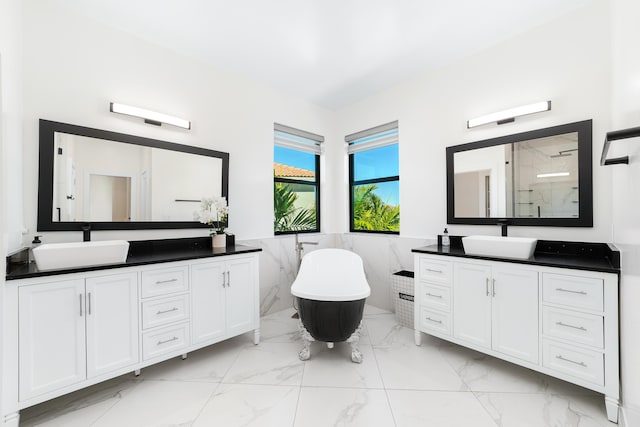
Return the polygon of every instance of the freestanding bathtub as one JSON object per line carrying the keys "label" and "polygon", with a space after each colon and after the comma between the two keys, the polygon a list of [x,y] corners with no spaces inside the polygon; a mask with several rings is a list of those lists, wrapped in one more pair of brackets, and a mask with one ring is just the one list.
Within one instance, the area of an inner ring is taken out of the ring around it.
{"label": "freestanding bathtub", "polygon": [[309,253],[303,257],[299,272],[291,288],[296,301],[300,322],[299,326],[304,344],[298,356],[302,360],[308,360],[310,356],[310,343],[315,340],[325,342],[331,349],[334,342],[346,341],[351,344],[352,353],[351,358],[353,362],[360,363],[363,358],[358,346],[362,325],[362,319],[365,300],[370,294],[370,289],[364,273],[362,260],[358,254],[342,249],[321,249]]}

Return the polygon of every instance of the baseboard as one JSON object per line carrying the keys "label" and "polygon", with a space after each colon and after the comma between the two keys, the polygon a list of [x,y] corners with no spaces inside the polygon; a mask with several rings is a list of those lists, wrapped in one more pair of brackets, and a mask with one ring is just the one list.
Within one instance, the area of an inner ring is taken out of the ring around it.
{"label": "baseboard", "polygon": [[625,404],[621,407],[620,414],[620,418],[619,425],[622,427],[629,427],[640,426],[640,406],[635,405],[631,404]]}

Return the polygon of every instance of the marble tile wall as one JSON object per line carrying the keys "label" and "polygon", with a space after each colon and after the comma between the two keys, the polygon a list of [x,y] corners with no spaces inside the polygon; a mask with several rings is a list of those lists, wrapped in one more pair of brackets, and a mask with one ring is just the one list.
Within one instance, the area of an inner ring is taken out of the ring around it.
{"label": "marble tile wall", "polygon": [[[301,234],[299,240],[318,243],[318,245],[306,245],[302,254],[322,248],[343,248],[359,254],[363,259],[366,276],[373,291],[367,301],[370,305],[393,312],[393,302],[390,291],[390,275],[400,270],[413,270],[413,255],[410,249],[434,243],[434,239],[417,239],[394,236],[347,233],[343,234]],[[260,257],[260,312],[262,316],[292,307],[293,301],[289,290],[297,273],[297,263],[295,247],[295,236],[288,235],[258,240],[248,240],[240,243],[263,248]]]}

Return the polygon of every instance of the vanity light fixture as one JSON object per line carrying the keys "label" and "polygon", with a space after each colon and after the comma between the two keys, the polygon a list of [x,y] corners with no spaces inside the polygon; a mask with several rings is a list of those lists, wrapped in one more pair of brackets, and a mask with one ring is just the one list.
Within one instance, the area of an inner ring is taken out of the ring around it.
{"label": "vanity light fixture", "polygon": [[515,118],[521,116],[551,110],[551,101],[542,101],[531,104],[517,107],[490,114],[476,118],[467,121],[467,128],[471,128],[494,122],[496,122],[498,125],[508,123],[515,121]]}
{"label": "vanity light fixture", "polygon": [[164,123],[187,129],[191,129],[191,122],[187,120],[161,113],[123,104],[111,102],[110,105],[110,111],[114,113],[118,113],[143,118],[145,123],[160,126]]}
{"label": "vanity light fixture", "polygon": [[568,176],[571,174],[568,172],[559,172],[555,173],[549,173],[537,174],[536,177],[539,178],[559,177],[564,176]]}

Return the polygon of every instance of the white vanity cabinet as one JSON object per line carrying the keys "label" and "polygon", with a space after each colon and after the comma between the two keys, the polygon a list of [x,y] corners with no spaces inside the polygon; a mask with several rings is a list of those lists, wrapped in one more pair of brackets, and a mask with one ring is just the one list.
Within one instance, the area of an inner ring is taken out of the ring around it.
{"label": "white vanity cabinet", "polygon": [[453,270],[453,337],[472,345],[496,351],[534,363],[538,363],[538,272],[530,269],[509,267],[509,268],[464,262],[455,262]]}
{"label": "white vanity cabinet", "polygon": [[613,273],[545,266],[524,263],[419,253],[415,254],[415,345],[420,345],[422,333],[426,333],[576,384],[604,394],[608,419],[617,423],[619,403],[618,281],[618,275]]}
{"label": "white vanity cabinet", "polygon": [[129,273],[98,277],[66,279],[21,286],[18,291],[19,336],[19,400],[27,400],[83,381],[137,363],[138,355],[137,276]]}
{"label": "white vanity cabinet", "polygon": [[259,340],[257,325],[258,299],[256,283],[257,268],[254,257],[248,256],[238,256],[227,260],[219,261],[202,261],[191,265],[191,283],[192,287],[191,298],[193,314],[192,320],[193,342],[205,344],[236,335],[252,330],[256,330],[255,343]]}
{"label": "white vanity cabinet", "polygon": [[5,409],[3,416],[5,425],[17,426],[21,409],[129,372],[139,373],[141,369],[176,356],[186,357],[187,353],[252,330],[255,345],[259,340],[259,249],[249,248],[241,253],[102,269],[84,272],[57,273],[35,277],[7,280],[5,286],[4,315],[6,320],[4,353],[7,366],[3,378]]}

